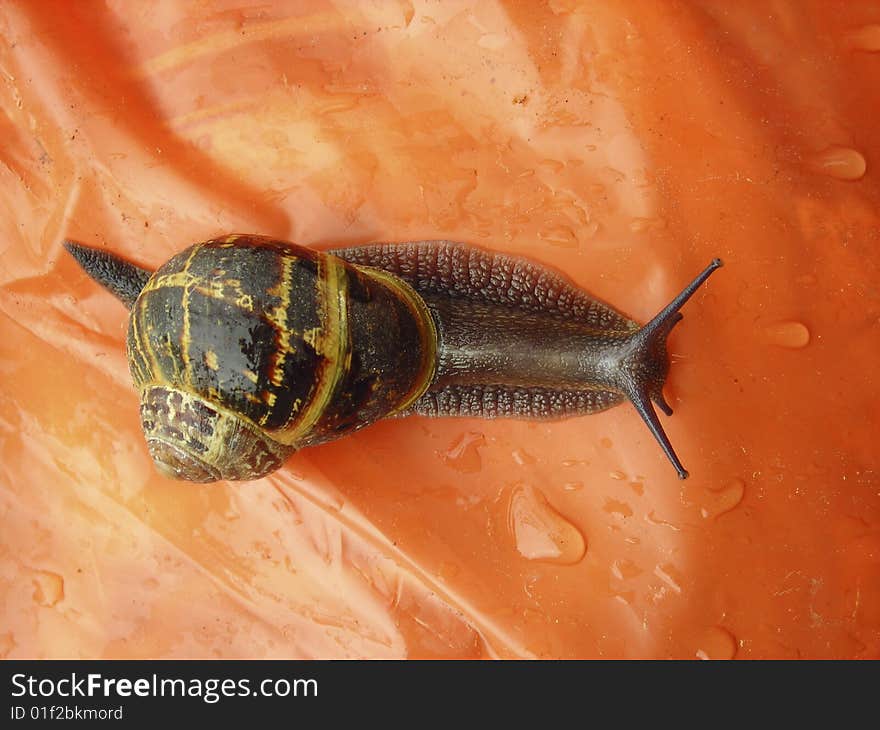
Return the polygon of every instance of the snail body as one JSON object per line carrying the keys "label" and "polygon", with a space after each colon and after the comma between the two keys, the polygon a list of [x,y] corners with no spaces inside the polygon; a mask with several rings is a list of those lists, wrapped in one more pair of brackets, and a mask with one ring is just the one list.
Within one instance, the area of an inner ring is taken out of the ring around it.
{"label": "snail body", "polygon": [[581,290],[561,276],[530,261],[446,241],[370,245],[322,252],[264,237],[230,236],[196,244],[176,255],[154,273],[99,250],[66,241],[65,246],[87,272],[131,308],[127,343],[130,371],[141,396],[141,419],[148,447],[159,469],[169,476],[198,482],[259,478],[276,469],[297,449],[339,438],[383,418],[407,414],[547,419],[589,414],[631,400],[682,478],[687,477],[650,404],[672,414],[661,393],[668,370],[665,336],[682,317],[678,310],[721,262],[716,259],[644,328]]}

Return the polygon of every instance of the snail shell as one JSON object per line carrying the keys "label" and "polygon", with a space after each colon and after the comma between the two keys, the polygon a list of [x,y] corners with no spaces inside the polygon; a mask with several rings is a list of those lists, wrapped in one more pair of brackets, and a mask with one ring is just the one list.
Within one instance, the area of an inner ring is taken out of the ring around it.
{"label": "snail shell", "polygon": [[257,478],[277,468],[294,450],[339,437],[410,406],[433,378],[437,332],[423,302],[403,280],[301,247],[253,237],[230,237],[194,245],[173,257],[148,280],[132,309],[127,339],[131,374],[141,395],[141,416],[149,450],[164,472],[193,481]]}

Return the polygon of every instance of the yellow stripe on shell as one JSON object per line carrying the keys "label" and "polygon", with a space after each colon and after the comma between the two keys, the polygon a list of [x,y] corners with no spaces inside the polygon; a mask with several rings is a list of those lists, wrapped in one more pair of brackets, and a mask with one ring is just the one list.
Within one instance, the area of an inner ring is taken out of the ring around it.
{"label": "yellow stripe on shell", "polygon": [[287,423],[271,435],[273,439],[283,444],[294,445],[310,432],[325,412],[344,376],[350,368],[350,357],[347,293],[342,284],[345,277],[345,263],[334,255],[318,256],[318,271],[316,295],[323,304],[320,332],[316,337],[315,349],[326,361],[321,370],[321,378],[312,392],[308,402],[301,411],[293,411]]}
{"label": "yellow stripe on shell", "polygon": [[[192,372],[189,353],[191,334],[190,330],[191,326],[189,310],[190,296],[192,289],[192,281],[186,283],[183,287],[181,303],[182,311],[181,356],[183,367],[183,379],[192,389],[193,385]],[[187,276],[192,280],[195,279],[189,273],[189,268],[196,255],[202,246],[202,243],[194,246],[184,265],[182,273]]]}
{"label": "yellow stripe on shell", "polygon": [[146,302],[140,294],[134,305],[131,317],[134,330],[133,334],[138,351],[141,355],[148,370],[141,382],[147,382],[150,370],[155,378],[163,374],[156,354],[151,345],[150,338],[151,327],[145,320],[144,311],[146,307]]}
{"label": "yellow stripe on shell", "polygon": [[167,287],[183,287],[195,282],[196,277],[184,269],[179,271],[152,276],[144,287],[141,293],[153,291]]}
{"label": "yellow stripe on shell", "polygon": [[[208,407],[216,412],[219,417],[212,421],[214,429],[213,433],[203,441],[208,451],[194,454],[197,458],[212,466],[220,463],[222,453],[236,437],[236,431],[243,428],[254,434],[265,444],[267,449],[275,454],[281,454],[285,445],[272,438],[266,431],[242,414],[220,405],[217,401],[207,401]],[[141,402],[147,401],[147,392],[153,388],[179,393],[182,399],[180,409],[184,409],[189,402],[206,403],[202,396],[164,384],[152,383],[141,390]],[[169,400],[165,400],[168,410],[167,421],[173,423],[177,409]],[[188,446],[183,442],[175,444],[180,448],[188,450]]]}
{"label": "yellow stripe on shell", "polygon": [[[290,340],[290,332],[287,325],[287,315],[291,297],[292,277],[292,269],[298,258],[292,255],[282,255],[282,266],[280,280],[276,286],[268,290],[268,294],[279,297],[280,301],[279,305],[272,310],[266,312],[266,316],[272,323],[278,336],[276,355],[269,374],[269,381],[276,387],[282,387],[284,366],[287,355],[293,352]],[[268,411],[260,421],[264,424],[268,421],[271,411]]]}
{"label": "yellow stripe on shell", "polygon": [[404,280],[381,269],[365,266],[353,265],[368,277],[377,280],[397,295],[409,305],[419,323],[425,325],[419,327],[422,343],[422,355],[419,372],[410,391],[403,397],[398,405],[389,415],[393,415],[406,410],[420,398],[432,383],[436,373],[438,341],[438,336],[434,319],[422,297]]}
{"label": "yellow stripe on shell", "polygon": [[149,364],[140,339],[140,333],[138,323],[138,301],[134,303],[130,317],[131,337],[131,344],[134,347],[129,347],[128,359],[130,364],[130,368],[136,387],[147,381],[149,376],[148,371]]}

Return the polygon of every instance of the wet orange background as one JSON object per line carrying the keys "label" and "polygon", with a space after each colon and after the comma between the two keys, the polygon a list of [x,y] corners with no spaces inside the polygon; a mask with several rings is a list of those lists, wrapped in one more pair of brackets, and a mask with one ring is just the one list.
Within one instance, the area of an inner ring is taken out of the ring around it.
{"label": "wet orange background", "polygon": [[[880,4],[865,2],[485,2],[133,3],[6,2],[0,12],[0,655],[10,657],[880,657],[880,426],[878,245],[880,225]],[[531,257],[565,272],[594,294],[644,322],[716,254],[727,264],[692,300],[670,341],[674,362],[666,392],[677,413],[663,422],[692,477],[681,483],[631,407],[558,423],[410,419],[379,424],[345,440],[296,454],[276,476],[248,484],[184,485],[157,476],[143,443],[124,353],[125,311],[59,248],[63,236],[110,249],[154,267],[191,242],[234,231],[267,234],[317,247],[444,237]]]}

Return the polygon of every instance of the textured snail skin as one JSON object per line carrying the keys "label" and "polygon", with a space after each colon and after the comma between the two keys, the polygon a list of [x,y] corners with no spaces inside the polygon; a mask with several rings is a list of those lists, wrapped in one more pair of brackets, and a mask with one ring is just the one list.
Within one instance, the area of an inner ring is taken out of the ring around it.
{"label": "textured snail skin", "polygon": [[545,419],[591,414],[630,400],[682,478],[687,476],[656,416],[651,400],[668,416],[672,411],[661,395],[669,364],[664,340],[681,317],[678,310],[721,263],[717,258],[644,328],[551,271],[530,261],[447,241],[367,245],[324,253],[260,236],[234,235],[193,245],[152,273],[107,253],[68,241],[64,245],[85,270],[131,308],[127,352],[134,382],[141,395],[141,417],[148,448],[159,469],[168,476],[196,482],[255,479],[276,470],[294,450],[344,436],[384,417],[407,414]]}

